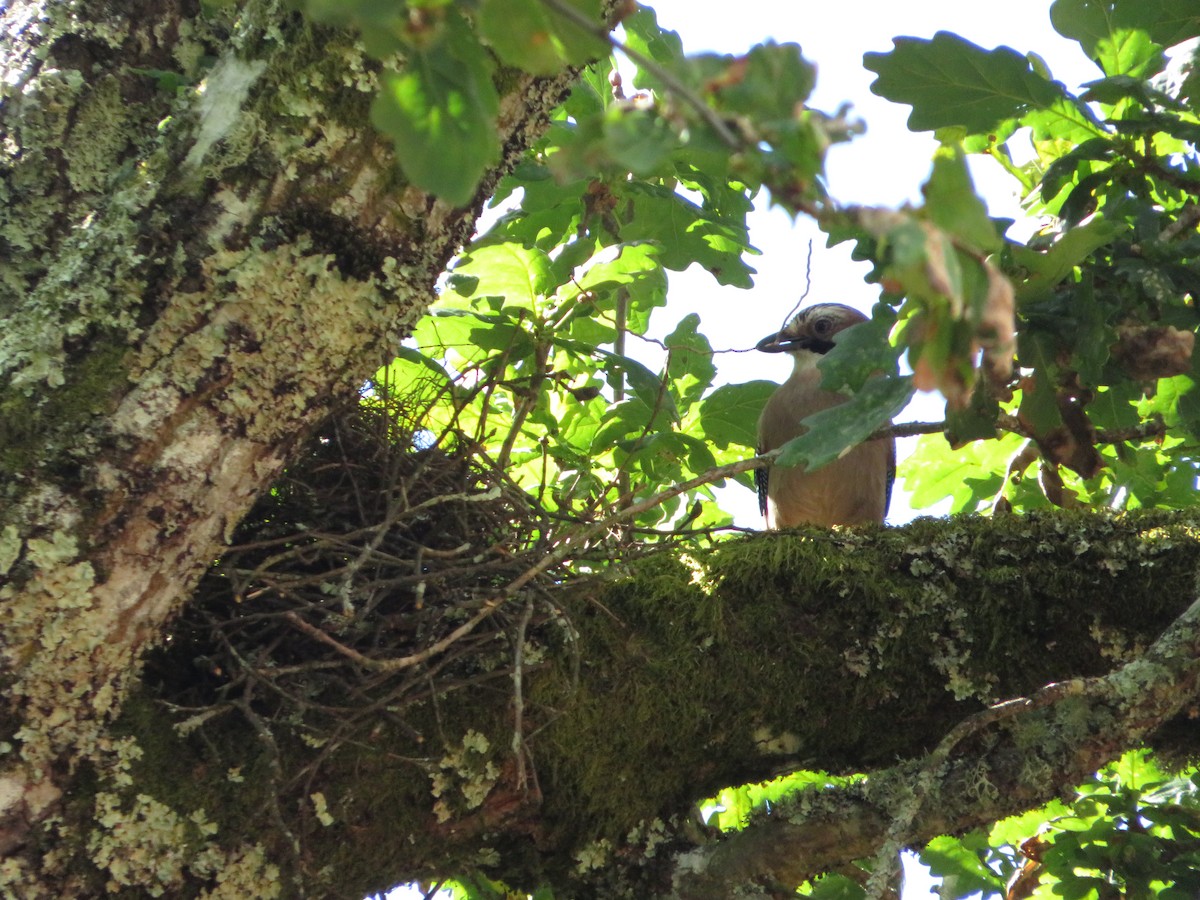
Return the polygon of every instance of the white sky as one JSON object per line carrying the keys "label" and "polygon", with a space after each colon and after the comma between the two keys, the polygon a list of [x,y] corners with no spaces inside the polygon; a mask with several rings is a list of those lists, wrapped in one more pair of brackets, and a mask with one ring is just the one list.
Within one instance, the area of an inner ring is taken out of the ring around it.
{"label": "white sky", "polygon": [[[766,38],[799,43],[806,58],[817,65],[817,86],[810,105],[831,112],[847,101],[867,126],[866,134],[830,150],[827,168],[829,190],[839,202],[894,206],[917,201],[936,145],[931,136],[907,131],[908,107],[894,105],[869,92],[874,74],[861,66],[864,52],[890,50],[893,36],[931,37],[939,30],[951,31],[988,49],[1001,45],[1041,55],[1056,78],[1071,88],[1101,76],[1076,45],[1052,31],[1046,0],[1007,0],[1002,4],[952,0],[734,0],[646,0],[657,12],[660,26],[679,32],[687,53],[710,51],[740,53]],[[763,254],[749,261],[758,272],[752,292],[720,286],[701,269],[672,274],[668,308],[655,312],[654,331],[661,338],[689,311],[701,314],[701,329],[717,349],[751,349],[759,338],[776,329],[803,291],[808,240],[814,241],[812,281],[808,302],[837,301],[870,311],[878,290],[862,280],[869,266],[850,260],[849,244],[825,250],[823,235],[806,220],[793,225],[782,211],[758,209],[751,218],[751,241]],[[787,378],[791,361],[786,356],[748,352],[717,355],[720,382]],[[977,186],[994,216],[1021,217],[1011,183],[997,165],[973,166]],[[721,502],[736,513],[740,524],[756,527],[761,523],[753,495],[741,487],[728,488]],[[943,411],[939,397],[920,397],[903,419],[940,419]],[[910,869],[904,895],[907,900],[929,896],[930,880]],[[898,489],[889,521],[895,524],[913,516]],[[390,895],[397,899],[421,896],[399,889]]]}

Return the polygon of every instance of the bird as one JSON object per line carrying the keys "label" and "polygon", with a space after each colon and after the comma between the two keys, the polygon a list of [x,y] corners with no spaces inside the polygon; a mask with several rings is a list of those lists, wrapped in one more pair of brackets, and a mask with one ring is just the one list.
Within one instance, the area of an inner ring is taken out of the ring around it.
{"label": "bird", "polygon": [[[858,444],[833,462],[811,473],[800,467],[767,466],[754,470],[760,508],[769,528],[776,529],[806,524],[825,526],[882,523],[888,511],[895,472],[895,441],[880,439]],[[763,352],[788,352],[795,362],[790,377],[770,396],[758,421],[759,453],[771,452],[807,430],[799,424],[805,417],[849,400],[845,394],[821,389],[822,373],[817,364],[825,353],[834,347],[838,333],[869,318],[857,310],[840,303],[820,303],[801,310],[780,330],[760,340],[755,348]]]}

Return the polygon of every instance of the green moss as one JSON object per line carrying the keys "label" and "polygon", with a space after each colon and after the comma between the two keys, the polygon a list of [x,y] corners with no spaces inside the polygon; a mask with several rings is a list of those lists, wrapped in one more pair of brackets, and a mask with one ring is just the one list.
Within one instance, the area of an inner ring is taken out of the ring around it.
{"label": "green moss", "polygon": [[43,461],[41,455],[49,449],[65,445],[87,429],[93,418],[111,411],[118,393],[126,387],[127,348],[116,343],[101,342],[64,370],[64,383],[60,387],[32,395],[10,385],[0,389],[0,473],[16,474],[41,465]]}
{"label": "green moss", "polygon": [[[1190,595],[1199,554],[1194,517],[1155,512],[1121,516],[1064,513],[1003,519],[921,520],[899,529],[767,533],[718,545],[702,561],[701,572],[665,555],[643,561],[632,576],[574,613],[582,660],[606,662],[583,667],[574,691],[567,665],[535,684],[537,702],[572,713],[555,721],[538,740],[555,768],[543,776],[558,784],[557,798],[572,798],[547,812],[568,833],[621,837],[637,820],[649,820],[728,784],[766,777],[772,753],[786,753],[786,765],[803,767],[807,758],[847,773],[889,764],[916,746],[931,746],[965,715],[1000,698],[1020,695],[1064,676],[1106,672],[1114,662],[1092,636],[1105,627],[1144,642],[1156,636]],[[1129,595],[1147,599],[1136,606],[1123,601]]]}

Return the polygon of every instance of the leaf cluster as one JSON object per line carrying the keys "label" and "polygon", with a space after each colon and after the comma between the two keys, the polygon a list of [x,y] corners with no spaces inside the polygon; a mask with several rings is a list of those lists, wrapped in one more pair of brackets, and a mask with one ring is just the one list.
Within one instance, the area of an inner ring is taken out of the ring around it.
{"label": "leaf cluster", "polygon": [[[947,234],[961,271],[967,272],[979,251],[1013,285],[1016,367],[1011,378],[963,383],[957,410],[951,402],[946,441],[927,437],[908,471],[917,506],[953,497],[953,510],[1040,505],[1185,506],[1196,503],[1198,413],[1194,358],[1200,239],[1196,229],[1200,174],[1194,145],[1200,123],[1200,100],[1193,49],[1177,43],[1200,35],[1200,14],[1187,2],[1142,3],[1059,0],[1050,8],[1053,25],[1093,60],[1102,76],[1073,92],[1054,78],[1044,60],[1003,47],[989,51],[943,31],[931,39],[899,38],[889,53],[866,54],[866,66],[878,74],[873,91],[912,108],[910,128],[934,131],[946,150],[990,156],[1011,175],[1029,213],[1042,217],[1043,226],[1027,237],[1010,221],[993,221],[991,235],[979,213],[964,215],[975,199],[936,168],[926,189],[925,215]],[[955,316],[940,316],[930,300],[914,304],[912,290],[903,285],[916,332],[907,342],[920,379],[923,360],[969,372],[972,344],[954,338]],[[917,237],[915,256],[927,269],[935,258],[951,260],[945,249]],[[962,441],[996,435],[998,428],[1023,438],[961,448]],[[877,247],[878,237],[858,235],[860,244]],[[975,304],[975,315],[987,315],[987,302]],[[927,343],[945,348],[935,352],[919,349]],[[879,277],[889,277],[886,258]],[[901,250],[892,250],[893,270]]]}
{"label": "leaf cluster", "polygon": [[[751,287],[747,212],[767,170],[795,171],[794,158],[818,173],[831,117],[798,113],[812,84],[812,69],[794,45],[759,47],[746,57],[684,57],[677,35],[660,30],[651,11],[642,8],[623,21],[626,46],[647,65],[635,77],[649,85],[685,81],[708,98],[697,108],[642,91],[626,97],[622,77],[609,62],[587,69],[535,148],[496,189],[497,220],[455,264],[434,310],[414,331],[415,348],[406,350],[378,379],[405,393],[418,381],[432,384],[426,423],[435,441],[452,435],[477,447],[561,518],[579,522],[653,498],[660,489],[753,454],[755,419],[773,386],[766,382],[717,385],[713,347],[695,314],[685,315],[663,341],[649,339],[651,314],[666,303],[667,272],[699,264],[721,284]],[[631,516],[633,528],[706,528],[729,523],[729,516],[711,505],[712,488],[702,486]],[[777,151],[731,154],[720,133],[734,126],[755,130],[756,143],[778,142]],[[839,431],[821,451],[830,459],[850,442]],[[726,117],[736,106],[741,124]]]}
{"label": "leaf cluster", "polygon": [[1177,773],[1164,769],[1146,750],[1130,751],[1079,788],[1072,798],[995,824],[987,834],[975,833],[963,838],[944,837],[933,840],[920,855],[923,862],[942,880],[941,897],[953,898],[974,895],[1005,897],[1011,899],[1060,897],[1071,899],[1121,897],[1193,898],[1200,889],[1200,777],[1193,766]]}

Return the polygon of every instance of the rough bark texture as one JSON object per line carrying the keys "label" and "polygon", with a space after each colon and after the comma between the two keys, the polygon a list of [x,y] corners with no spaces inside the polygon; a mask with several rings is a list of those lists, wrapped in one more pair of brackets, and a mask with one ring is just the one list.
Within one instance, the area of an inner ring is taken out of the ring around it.
{"label": "rough bark texture", "polygon": [[[154,643],[257,494],[269,485],[298,439],[375,369],[431,300],[434,279],[470,232],[479,207],[453,209],[399,183],[389,148],[367,124],[374,67],[348,35],[316,30],[278,3],[255,0],[217,10],[187,0],[86,4],[52,0],[17,0],[0,13],[4,72],[0,154],[0,354],[3,454],[0,460],[0,621],[9,707],[3,734],[6,763],[0,776],[0,847],[9,855],[0,882],[19,897],[72,895],[70,861],[34,852],[34,831],[55,814],[69,779],[87,765],[110,770],[127,762],[107,730],[146,648]],[[502,107],[503,171],[529,142],[569,83],[566,75],[554,81],[512,77]],[[267,864],[253,840],[236,846],[212,844],[203,867],[232,896],[254,895]],[[112,885],[140,884],[148,862],[109,866]],[[123,855],[95,835],[92,860]]]}

